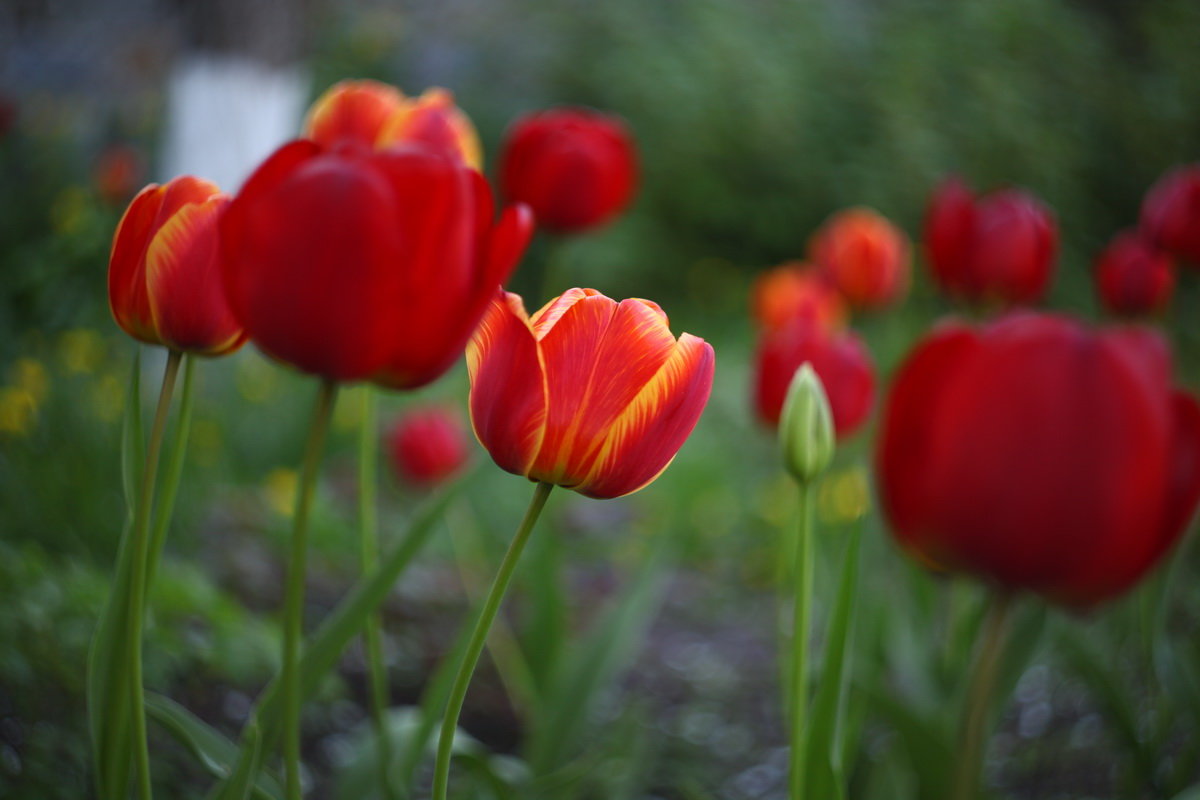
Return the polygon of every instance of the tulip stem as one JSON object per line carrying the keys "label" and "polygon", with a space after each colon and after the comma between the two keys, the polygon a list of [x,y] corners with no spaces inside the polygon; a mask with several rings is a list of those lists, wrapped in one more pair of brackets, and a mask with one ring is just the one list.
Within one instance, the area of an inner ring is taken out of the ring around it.
{"label": "tulip stem", "polygon": [[[132,530],[134,563],[130,580],[130,596],[127,617],[130,630],[128,664],[132,697],[131,713],[133,726],[132,745],[139,798],[147,800],[152,796],[151,776],[146,728],[144,692],[142,670],[142,643],[144,623],[148,565],[151,546],[149,526],[160,453],[171,401],[182,357],[179,351],[171,350],[168,355],[154,419],[146,452]],[[129,402],[138,403],[140,398],[132,397]]]}
{"label": "tulip stem", "polygon": [[[364,576],[372,574],[378,559],[378,532],[376,510],[378,443],[374,390],[369,385],[362,388],[362,414],[359,447],[359,514],[362,572]],[[382,652],[382,615],[376,610],[369,614],[364,624],[363,634],[365,654],[369,674],[370,712],[375,731],[381,796],[389,800],[395,800],[396,794],[389,779],[389,766],[391,762],[391,743],[385,717],[389,702],[388,678]]]}
{"label": "tulip stem", "polygon": [[963,710],[960,744],[952,795],[953,800],[970,800],[977,796],[980,782],[988,715],[1011,620],[1014,597],[1009,593],[998,590],[992,593],[979,644],[970,685]]}
{"label": "tulip stem", "polygon": [[471,679],[485,645],[491,625],[496,616],[519,559],[554,484],[544,483],[538,484],[525,514],[504,556],[474,628],[465,653],[457,671],[442,722],[436,757],[432,800],[446,800],[447,796],[452,746],[459,717]]}
{"label": "tulip stem", "polygon": [[307,545],[307,525],[312,493],[337,393],[337,384],[326,379],[321,385],[305,448],[297,493],[285,590],[284,629],[281,676],[283,707],[283,750],[285,765],[286,798],[298,800],[302,795],[300,771],[300,712],[301,698],[299,671]]}
{"label": "tulip stem", "polygon": [[792,578],[794,589],[791,688],[788,693],[790,732],[789,793],[791,800],[801,800],[805,792],[807,746],[805,742],[805,730],[807,721],[808,665],[808,650],[813,572],[814,481],[802,481],[800,489],[800,519],[794,551],[795,563]]}

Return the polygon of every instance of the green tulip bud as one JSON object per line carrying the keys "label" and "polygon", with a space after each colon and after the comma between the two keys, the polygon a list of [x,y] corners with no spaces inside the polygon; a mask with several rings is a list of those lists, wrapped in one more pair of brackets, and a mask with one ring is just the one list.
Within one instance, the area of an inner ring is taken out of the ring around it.
{"label": "green tulip bud", "polygon": [[796,372],[791,382],[781,415],[779,435],[785,466],[800,483],[810,483],[830,465],[835,449],[835,435],[830,405],[822,383],[809,362],[805,362]]}

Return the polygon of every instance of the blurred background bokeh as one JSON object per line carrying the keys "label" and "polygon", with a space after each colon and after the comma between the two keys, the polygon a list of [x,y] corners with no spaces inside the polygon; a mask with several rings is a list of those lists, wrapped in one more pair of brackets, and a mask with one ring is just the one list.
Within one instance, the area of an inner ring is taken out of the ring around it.
{"label": "blurred background bokeh", "polygon": [[[1091,260],[1113,234],[1135,222],[1143,192],[1170,165],[1200,159],[1200,5],[1193,0],[823,0],[604,0],[418,0],[405,4],[308,0],[7,0],[0,8],[0,797],[52,799],[90,796],[82,666],[125,516],[116,459],[132,344],[111,321],[104,284],[112,232],[127,201],[143,183],[195,171],[233,191],[258,160],[296,132],[310,99],[340,78],[376,77],[414,94],[433,84],[450,88],[478,127],[491,165],[506,125],[518,114],[556,104],[590,105],[625,117],[639,144],[643,183],[631,210],[603,231],[565,241],[539,239],[510,285],[540,305],[549,258],[561,283],[659,301],[673,325],[712,341],[719,360],[712,404],[670,471],[642,494],[602,503],[559,492],[521,573],[507,624],[518,662],[485,661],[464,713],[464,727],[482,743],[481,771],[535,776],[541,796],[560,798],[782,798],[786,757],[776,665],[779,530],[794,517],[794,493],[750,407],[749,284],[762,269],[803,256],[811,233],[835,209],[869,204],[917,238],[930,189],[950,171],[982,187],[1025,185],[1056,211],[1062,252],[1047,305],[1096,317]],[[231,737],[277,662],[282,553],[311,385],[251,350],[202,366],[185,487],[153,598],[146,681]],[[1200,563],[1186,541],[1173,564],[1129,597],[1086,619],[1026,608],[1008,680],[1016,689],[988,755],[987,784],[997,798],[1177,797],[1199,777]],[[862,525],[864,546],[848,752],[854,798],[934,798],[954,734],[954,705],[982,606],[976,586],[926,574],[896,550],[871,502],[869,425],[843,451],[819,490],[824,568],[818,568],[818,620],[827,608],[846,532]],[[476,469],[433,543],[385,606],[387,656],[396,706],[416,704],[503,548],[530,490],[472,446]],[[306,716],[305,756],[316,797],[367,797],[364,662],[356,646]],[[318,502],[308,614],[314,624],[354,579],[354,392],[343,398]],[[916,338],[951,307],[935,293],[917,247],[913,287],[903,306],[856,320],[884,380]],[[1185,386],[1200,382],[1197,275],[1184,273],[1166,323]],[[160,731],[154,734],[156,777],[171,797],[202,797],[210,779],[184,747]],[[461,367],[418,396],[386,396],[387,415],[413,403],[449,405],[465,420],[466,371]],[[391,479],[384,488],[383,532],[397,531],[422,494]],[[144,354],[151,376],[162,353]]]}

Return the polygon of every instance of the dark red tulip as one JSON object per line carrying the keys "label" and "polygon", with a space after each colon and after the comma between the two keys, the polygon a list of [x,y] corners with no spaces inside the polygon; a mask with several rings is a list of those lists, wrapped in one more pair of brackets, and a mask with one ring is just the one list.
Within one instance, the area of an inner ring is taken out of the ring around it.
{"label": "dark red tulip", "polygon": [[824,387],[830,403],[835,428],[839,439],[851,435],[866,421],[874,401],[874,370],[868,350],[860,338],[851,330],[837,331],[821,325],[812,318],[800,316],[783,328],[763,331],[756,356],[755,389],[755,403],[760,418],[772,427],[778,424],[788,388],[795,373],[805,362],[811,363]]}
{"label": "dark red tulip", "polygon": [[637,182],[637,167],[634,143],[624,123],[618,118],[587,109],[559,108],[527,115],[514,123],[507,134],[499,163],[500,181],[503,192],[509,200],[530,205],[539,226],[562,233],[577,232],[603,225],[625,208],[632,198]]}
{"label": "dark red tulip", "polygon": [[1165,309],[1169,302],[1174,288],[1174,271],[1170,256],[1155,247],[1136,231],[1125,231],[1114,238],[1097,260],[1095,276],[1097,291],[1103,305],[1112,314],[1133,316],[1155,314]]}
{"label": "dark red tulip", "polygon": [[1148,192],[1142,204],[1140,227],[1151,241],[1163,250],[1188,262],[1193,266],[1200,267],[1200,163],[1176,168],[1164,175]]}
{"label": "dark red tulip", "polygon": [[495,224],[491,194],[483,177],[454,158],[413,145],[372,152],[358,147],[325,148],[310,140],[297,140],[279,149],[251,176],[222,218],[222,241],[226,255],[225,279],[232,307],[252,340],[267,354],[307,372],[338,381],[372,380],[390,388],[416,388],[436,378],[458,358],[496,291],[515,266],[529,238],[532,222],[527,208],[509,207]]}
{"label": "dark red tulip", "polygon": [[387,451],[394,470],[401,479],[411,484],[423,487],[433,486],[449,478],[465,464],[468,456],[468,443],[462,424],[454,414],[443,408],[431,407],[409,411],[397,419],[389,429],[386,438]]}
{"label": "dark red tulip", "polygon": [[924,234],[926,254],[935,279],[948,294],[974,304],[1018,305],[1036,303],[1043,297],[1049,285],[1058,248],[1057,224],[1051,212],[1033,195],[1021,189],[1001,189],[977,199],[960,179],[952,177],[943,182],[933,194],[927,213]]}
{"label": "dark red tulip", "polygon": [[1172,386],[1170,348],[1159,334],[1141,327],[1114,327],[1093,331],[1065,315],[1014,313],[978,330],[959,324],[943,325],[919,344],[899,371],[885,407],[877,453],[881,500],[896,539],[924,562],[944,569],[963,571],[1008,588],[1029,590],[1069,606],[1088,606],[1123,593],[1162,558],[1190,521],[1200,494],[1200,406]]}

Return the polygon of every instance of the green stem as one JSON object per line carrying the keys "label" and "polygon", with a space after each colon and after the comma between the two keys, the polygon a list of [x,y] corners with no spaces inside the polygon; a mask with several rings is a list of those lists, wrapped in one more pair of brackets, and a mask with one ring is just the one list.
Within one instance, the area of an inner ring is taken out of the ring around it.
{"label": "green stem", "polygon": [[548,483],[538,483],[524,517],[505,554],[474,628],[463,660],[459,666],[443,718],[437,750],[433,788],[433,800],[446,800],[452,747],[459,717],[471,679],[484,647],[492,623],[496,616],[522,551],[544,506],[553,485]]}
{"label": "green stem", "polygon": [[182,356],[178,351],[171,350],[168,356],[155,415],[147,448],[144,468],[142,473],[132,533],[134,563],[131,578],[131,587],[127,618],[130,632],[128,664],[133,702],[131,712],[133,727],[132,745],[139,798],[147,800],[152,796],[151,778],[146,727],[144,689],[142,683],[142,637],[145,615],[145,599],[150,545],[149,526],[160,452],[171,400]]}
{"label": "green stem", "polygon": [[951,797],[955,800],[970,800],[977,796],[980,782],[988,715],[1010,624],[1013,601],[1012,594],[996,590],[992,595],[983,630],[963,713],[959,752]]}
{"label": "green stem", "polygon": [[815,494],[813,482],[804,482],[801,486],[801,513],[795,552],[795,565],[793,575],[794,597],[792,641],[792,668],[789,698],[790,745],[789,794],[791,800],[801,800],[804,795],[806,768],[805,728],[807,723],[808,651],[813,573],[813,535]]}
{"label": "green stem", "polygon": [[161,556],[181,480],[187,448],[194,402],[193,390],[195,358],[184,356],[182,363],[184,375],[180,401],[180,406],[170,438],[172,445],[167,458],[164,480],[155,510],[155,520],[152,530],[146,582],[148,588],[152,587]]}
{"label": "green stem", "polygon": [[285,765],[286,798],[298,800],[302,795],[300,771],[300,711],[301,699],[299,668],[307,546],[307,524],[312,492],[337,393],[337,384],[325,380],[321,385],[304,454],[296,500],[286,583],[281,681],[283,704],[283,750]]}
{"label": "green stem", "polygon": [[[364,576],[370,575],[376,567],[378,559],[378,533],[376,507],[378,444],[374,391],[369,385],[362,388],[362,415],[359,448],[359,513],[362,572]],[[384,713],[389,705],[387,674],[382,652],[382,617],[377,609],[367,617],[363,632],[365,652],[369,675],[370,711],[376,737],[379,775],[382,797],[393,800],[397,797],[389,779],[392,747]]]}

